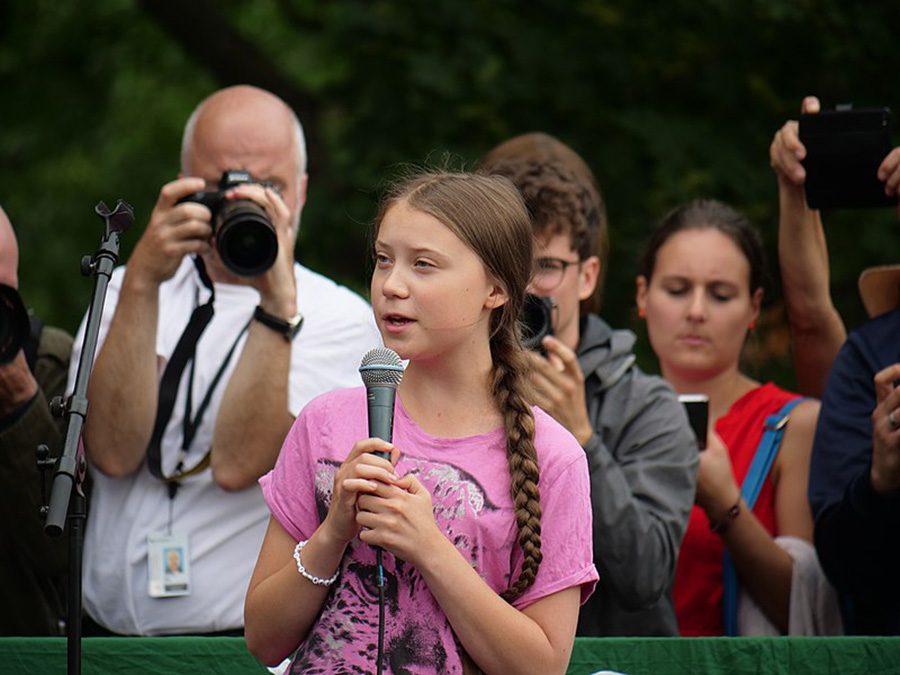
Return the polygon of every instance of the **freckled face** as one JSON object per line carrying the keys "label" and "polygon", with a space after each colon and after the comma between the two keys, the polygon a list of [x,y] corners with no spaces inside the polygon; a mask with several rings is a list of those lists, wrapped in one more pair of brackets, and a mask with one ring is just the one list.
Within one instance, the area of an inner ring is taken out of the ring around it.
{"label": "freckled face", "polygon": [[683,230],[675,234],[658,250],[652,279],[638,278],[637,304],[645,313],[649,338],[660,362],[663,373],[685,379],[705,379],[731,368],[736,369],[750,322],[758,317],[762,294],[761,288],[751,295],[749,287],[750,269],[749,262],[735,243],[726,235],[713,228]]}
{"label": "freckled face", "polygon": [[395,350],[401,357],[413,360],[438,357],[451,353],[486,349],[488,345],[490,311],[505,302],[505,295],[490,278],[480,258],[448,228],[432,216],[412,208],[403,200],[389,208],[382,221],[375,246],[375,268],[371,284],[371,299],[376,318],[386,346]]}

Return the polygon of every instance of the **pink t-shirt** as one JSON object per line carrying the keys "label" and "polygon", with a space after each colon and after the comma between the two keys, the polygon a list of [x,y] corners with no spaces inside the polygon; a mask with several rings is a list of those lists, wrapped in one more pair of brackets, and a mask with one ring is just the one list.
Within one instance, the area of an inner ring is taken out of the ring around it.
{"label": "pink t-shirt", "polygon": [[[428,435],[409,418],[397,397],[393,441],[402,454],[395,470],[400,475],[412,472],[431,494],[436,524],[493,590],[501,594],[517,578],[522,560],[512,499],[503,428],[466,438],[442,439]],[[305,407],[288,434],[274,469],[259,480],[273,517],[297,540],[308,539],[323,520],[330,503],[334,474],[356,441],[368,436],[365,388],[337,390],[316,398]],[[541,532],[543,558],[534,584],[511,603],[520,610],[539,599],[569,587],[581,586],[582,602],[588,598],[598,577],[593,565],[588,467],[583,449],[565,429],[540,409],[535,408],[535,442],[540,470]],[[319,618],[293,658],[291,673],[353,673],[374,671],[378,626],[378,599],[374,583],[375,552],[357,538],[350,543],[341,564],[341,574],[325,602]],[[385,655],[386,672],[462,673],[460,646],[443,612],[414,566],[383,552],[386,602]]]}

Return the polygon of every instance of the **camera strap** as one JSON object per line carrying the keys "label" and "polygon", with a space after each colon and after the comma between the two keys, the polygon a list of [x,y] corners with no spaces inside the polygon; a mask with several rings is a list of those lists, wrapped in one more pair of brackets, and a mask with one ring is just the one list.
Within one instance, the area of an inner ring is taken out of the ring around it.
{"label": "camera strap", "polygon": [[[181,480],[204,470],[210,465],[211,447],[202,458],[192,469],[184,470],[184,462],[210,401],[211,397],[231,359],[240,339],[248,329],[249,322],[242,328],[220,366],[192,419],[192,393],[196,359],[196,346],[203,332],[213,317],[214,289],[201,258],[197,256],[193,259],[201,281],[210,292],[209,301],[195,308],[164,371],[160,384],[156,418],[152,435],[147,450],[147,462],[151,475],[168,484],[170,500],[174,498]],[[171,418],[181,379],[187,362],[191,361],[182,428],[183,438],[175,472],[169,476],[163,475],[161,463],[161,444],[163,435]]]}

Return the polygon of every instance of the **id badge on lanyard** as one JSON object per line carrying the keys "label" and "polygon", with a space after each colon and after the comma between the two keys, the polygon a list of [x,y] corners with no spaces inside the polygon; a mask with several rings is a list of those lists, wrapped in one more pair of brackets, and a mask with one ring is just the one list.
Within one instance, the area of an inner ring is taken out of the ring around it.
{"label": "id badge on lanyard", "polygon": [[148,563],[149,577],[148,592],[151,597],[157,598],[183,596],[190,595],[190,558],[188,537],[186,533],[151,533],[148,537]]}

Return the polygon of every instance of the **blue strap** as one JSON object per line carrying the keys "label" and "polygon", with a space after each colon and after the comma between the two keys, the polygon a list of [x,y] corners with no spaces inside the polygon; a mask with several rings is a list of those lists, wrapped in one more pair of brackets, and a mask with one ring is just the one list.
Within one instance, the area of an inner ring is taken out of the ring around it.
{"label": "blue strap", "polygon": [[724,634],[727,636],[735,636],[738,634],[737,629],[737,588],[738,584],[737,579],[736,570],[730,555],[726,547],[723,556],[723,606]]}
{"label": "blue strap", "polygon": [[[741,495],[748,510],[752,511],[779,449],[790,412],[800,403],[807,399],[799,397],[788,402],[776,413],[766,417],[764,431],[750,466],[742,484]],[[723,557],[723,612],[725,635],[732,636],[737,635],[737,574],[731,557],[726,547]]]}

